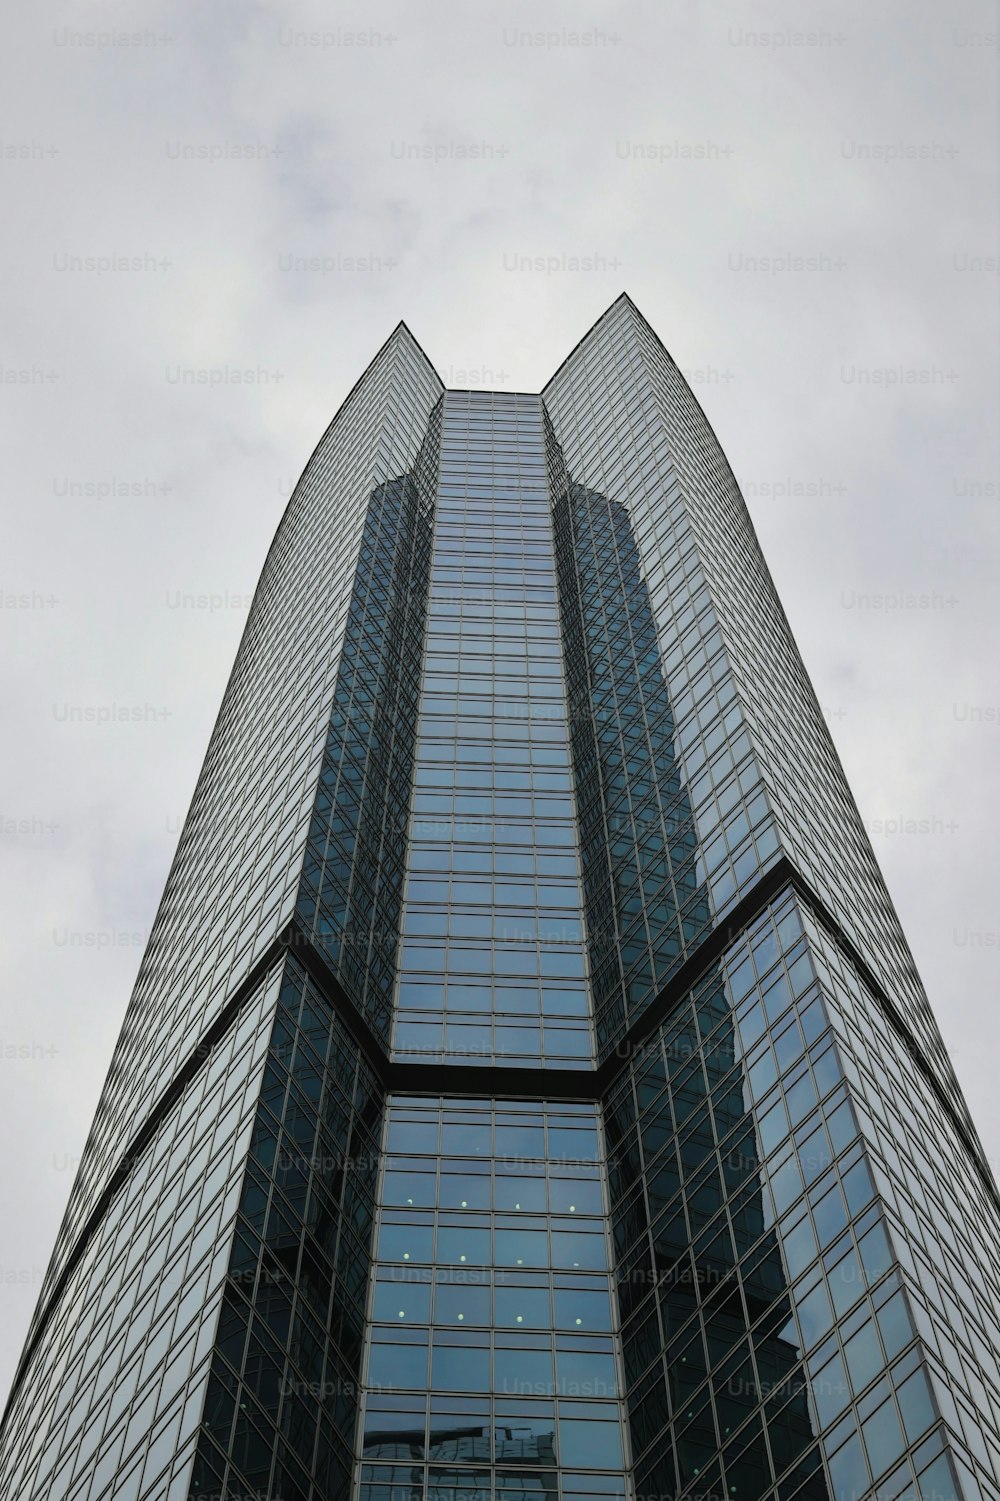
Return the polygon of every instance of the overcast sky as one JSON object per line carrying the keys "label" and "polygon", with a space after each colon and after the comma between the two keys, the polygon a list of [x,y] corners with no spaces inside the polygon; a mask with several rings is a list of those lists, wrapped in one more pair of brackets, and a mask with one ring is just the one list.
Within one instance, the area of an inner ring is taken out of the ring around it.
{"label": "overcast sky", "polygon": [[1000,1158],[995,992],[1000,923],[996,887],[998,392],[997,9],[971,0],[788,5],[652,0],[621,4],[405,3],[36,4],[8,11],[0,153],[6,521],[1,570],[6,720],[1,810],[5,947],[0,1063],[3,1157],[0,1392],[7,1390],[268,544],[294,481],[346,391],[402,316],[449,385],[538,390],[613,297],[627,289],[693,383],[739,480],[992,1163]]}

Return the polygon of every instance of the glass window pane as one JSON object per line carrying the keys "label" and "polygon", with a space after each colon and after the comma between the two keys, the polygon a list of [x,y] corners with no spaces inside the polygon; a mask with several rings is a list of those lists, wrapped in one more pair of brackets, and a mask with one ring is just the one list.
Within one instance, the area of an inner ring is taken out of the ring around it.
{"label": "glass window pane", "polygon": [[437,1282],[434,1306],[434,1319],[436,1324],[465,1324],[475,1326],[488,1326],[490,1322],[490,1288],[488,1284],[471,1284],[465,1281],[451,1282],[446,1281],[447,1273],[439,1273]]}
{"label": "glass window pane", "polygon": [[548,1238],[545,1231],[498,1229],[495,1234],[495,1261],[498,1266],[518,1266],[541,1267],[549,1264]]}
{"label": "glass window pane", "polygon": [[610,1300],[607,1293],[576,1289],[561,1290],[557,1288],[554,1295],[556,1327],[567,1329],[579,1328],[601,1331],[611,1329],[611,1315]]}
{"label": "glass window pane", "polygon": [[617,1422],[603,1422],[592,1419],[576,1420],[559,1417],[559,1441],[563,1464],[569,1466],[591,1466],[607,1468],[621,1467],[622,1462],[620,1430]]}
{"label": "glass window pane", "polygon": [[494,1354],[494,1392],[507,1397],[538,1397],[551,1395],[554,1386],[551,1351],[547,1350],[509,1349],[498,1348]]}
{"label": "glass window pane", "polygon": [[400,1280],[387,1281],[379,1280],[376,1284],[373,1302],[373,1319],[383,1322],[403,1322],[428,1323],[430,1314],[430,1284]]}
{"label": "glass window pane", "polygon": [[488,1392],[490,1388],[490,1358],[488,1349],[469,1346],[452,1346],[435,1343],[432,1358],[432,1389],[459,1392]]}
{"label": "glass window pane", "polygon": [[531,1329],[549,1328],[551,1323],[550,1295],[548,1289],[507,1285],[497,1282],[494,1291],[494,1318],[498,1326]]}
{"label": "glass window pane", "polygon": [[438,1230],[437,1257],[439,1262],[474,1265],[487,1265],[490,1260],[490,1235],[487,1229],[441,1223]]}
{"label": "glass window pane", "polygon": [[395,1344],[372,1341],[368,1375],[368,1385],[390,1391],[399,1388],[425,1389],[427,1374],[427,1344]]}

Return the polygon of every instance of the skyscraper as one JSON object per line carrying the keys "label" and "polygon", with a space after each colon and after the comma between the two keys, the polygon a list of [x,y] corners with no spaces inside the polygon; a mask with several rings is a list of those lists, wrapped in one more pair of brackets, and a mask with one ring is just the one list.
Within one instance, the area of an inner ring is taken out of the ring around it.
{"label": "skyscraper", "polygon": [[398,327],[342,405],[299,480],[268,556],[8,1404],[0,1453],[0,1494],[30,1501],[138,1501],[221,1496],[296,1501],[483,1501],[487,1498],[919,1498],[1000,1497],[998,1194],[725,456],[680,372],[628,298],[618,299],[537,395],[446,390],[404,324]]}

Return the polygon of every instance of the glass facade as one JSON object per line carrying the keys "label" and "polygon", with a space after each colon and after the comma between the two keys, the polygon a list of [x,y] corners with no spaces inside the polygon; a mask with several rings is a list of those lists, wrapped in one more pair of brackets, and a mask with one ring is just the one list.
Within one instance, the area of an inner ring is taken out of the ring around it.
{"label": "glass facade", "polygon": [[363,1419],[362,1501],[383,1501],[388,1496],[551,1495],[576,1496],[626,1497],[622,1413],[615,1345],[616,1322],[604,1201],[599,1112],[594,1103],[394,1096],[388,1114]]}
{"label": "glass facade", "polygon": [[435,525],[413,797],[394,1042],[396,1056],[442,1062],[502,1060],[527,1066],[591,1067],[593,1052],[585,968],[582,904],[565,679],[560,642],[554,541],[540,397],[449,391],[444,398]]}
{"label": "glass facade", "polygon": [[582,340],[540,395],[446,390],[405,325],[396,330],[337,413],[297,486],[268,557],[8,1404],[0,1447],[0,1497],[28,1501],[519,1501],[698,1497],[700,1501],[1000,1501],[1000,1214],[996,1189],[731,472],[697,401],[650,327],[622,296]]}

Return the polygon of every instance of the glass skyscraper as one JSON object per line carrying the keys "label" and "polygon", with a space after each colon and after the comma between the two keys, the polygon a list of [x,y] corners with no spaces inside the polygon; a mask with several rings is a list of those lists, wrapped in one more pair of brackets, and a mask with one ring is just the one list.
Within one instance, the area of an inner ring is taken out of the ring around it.
{"label": "glass skyscraper", "polygon": [[404,324],[398,327],[344,402],[299,480],[268,556],[7,1407],[0,1454],[0,1496],[19,1501],[512,1501],[1000,1499],[1000,1214],[995,1186],[733,476],[691,389],[635,306],[623,295],[585,336],[539,395],[447,390]]}

